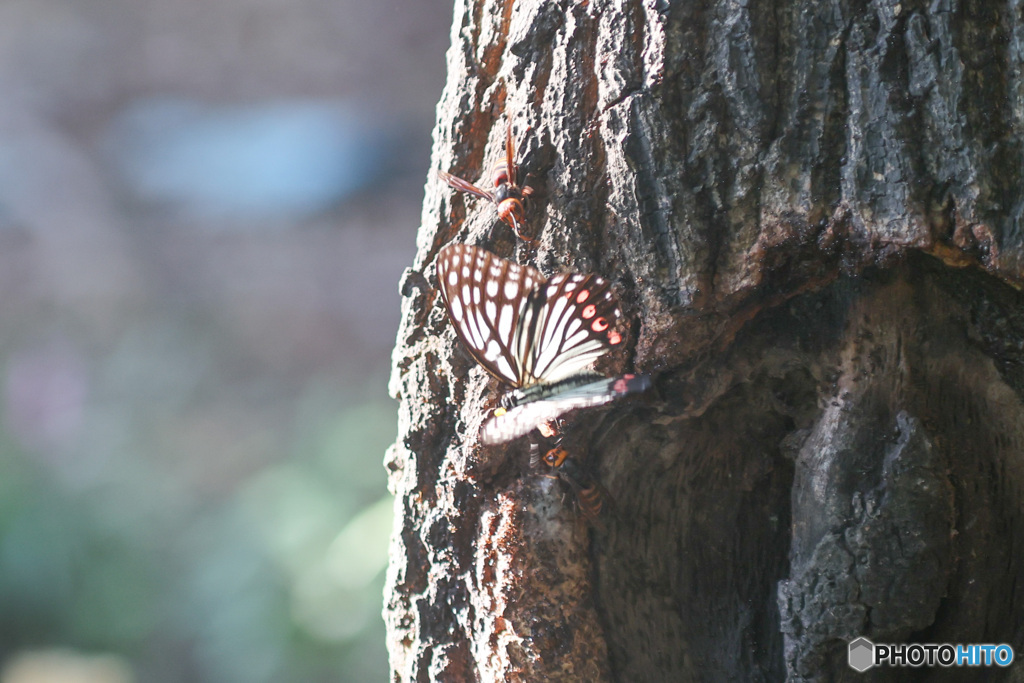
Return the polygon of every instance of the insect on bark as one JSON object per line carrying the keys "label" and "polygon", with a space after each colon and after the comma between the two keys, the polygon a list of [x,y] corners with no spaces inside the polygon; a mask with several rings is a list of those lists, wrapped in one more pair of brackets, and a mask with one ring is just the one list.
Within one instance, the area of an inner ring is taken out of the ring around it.
{"label": "insect on bark", "polygon": [[512,136],[511,123],[506,128],[505,159],[496,163],[491,172],[493,190],[483,189],[464,179],[443,171],[438,172],[439,177],[454,189],[465,192],[490,201],[496,206],[498,217],[512,228],[518,238],[530,243],[535,241],[537,237],[524,234],[525,216],[524,200],[533,194],[534,189],[528,186],[519,186],[518,181],[518,168],[515,162],[515,147]]}
{"label": "insect on bark", "polygon": [[624,339],[618,328],[623,318],[608,281],[594,274],[563,273],[549,278],[530,266],[516,264],[477,247],[455,243],[442,249],[437,260],[437,281],[450,320],[465,347],[489,373],[515,390],[503,396],[501,406],[481,429],[480,440],[486,446],[510,441],[571,410],[601,405],[652,386],[649,376],[629,374],[610,378],[591,370],[591,364]]}

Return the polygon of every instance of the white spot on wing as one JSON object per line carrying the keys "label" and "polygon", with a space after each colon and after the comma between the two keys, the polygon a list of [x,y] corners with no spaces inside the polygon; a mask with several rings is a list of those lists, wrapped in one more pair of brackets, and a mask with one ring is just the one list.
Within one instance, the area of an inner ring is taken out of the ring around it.
{"label": "white spot on wing", "polygon": [[587,333],[583,329],[577,333],[573,335],[567,335],[567,338],[565,342],[566,348],[571,348],[579,344],[587,338]]}
{"label": "white spot on wing", "polygon": [[549,318],[557,318],[561,316],[565,309],[566,305],[566,300],[561,297],[553,301],[553,303],[550,307]]}
{"label": "white spot on wing", "polygon": [[501,316],[498,325],[498,331],[500,338],[507,341],[511,339],[512,329],[513,308],[510,304],[506,304],[502,307]]}
{"label": "white spot on wing", "polygon": [[474,348],[482,351],[485,345],[485,340],[483,334],[483,329],[480,325],[480,317],[478,313],[474,315],[474,312],[471,308],[467,313],[465,327],[469,331],[471,338],[471,343]]}
{"label": "white spot on wing", "polygon": [[519,290],[516,282],[512,280],[507,280],[504,286],[504,294],[507,299],[514,299],[517,295]]}
{"label": "white spot on wing", "polygon": [[460,299],[457,297],[451,300],[450,312],[453,319],[457,322],[462,320],[463,311],[463,307]]}
{"label": "white spot on wing", "polygon": [[558,320],[565,308],[565,300],[561,296],[552,303],[544,327],[543,338],[539,340],[540,349],[534,370],[544,375],[548,366],[556,359],[561,340],[557,335],[564,329],[564,322]]}
{"label": "white spot on wing", "polygon": [[485,347],[486,341],[484,337],[485,332],[488,328],[487,321],[481,312],[477,311],[475,317],[479,332],[478,331],[479,336],[476,346],[482,350]]}
{"label": "white spot on wing", "polygon": [[512,382],[517,382],[517,374],[513,369],[506,358],[502,355],[497,358],[496,364],[497,368],[501,374]]}

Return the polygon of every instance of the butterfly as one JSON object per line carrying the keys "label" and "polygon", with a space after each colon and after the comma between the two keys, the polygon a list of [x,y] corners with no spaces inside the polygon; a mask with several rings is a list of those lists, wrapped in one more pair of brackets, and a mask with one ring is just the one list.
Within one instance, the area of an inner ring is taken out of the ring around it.
{"label": "butterfly", "polygon": [[519,238],[531,243],[534,239],[521,232],[525,217],[524,200],[535,192],[532,187],[517,185],[517,167],[514,161],[515,150],[510,124],[506,130],[506,149],[505,160],[496,163],[492,170],[493,190],[485,190],[459,177],[443,171],[438,172],[440,178],[453,188],[488,200],[495,204],[500,219],[511,227]]}
{"label": "butterfly", "polygon": [[532,267],[516,264],[476,247],[456,243],[441,250],[437,263],[437,277],[443,302],[460,339],[477,361],[492,375],[515,389],[502,398],[501,406],[482,428],[480,439],[487,446],[515,439],[573,409],[601,405],[622,396],[650,388],[650,377],[636,374],[609,379],[589,369],[593,362],[624,339],[616,328],[622,316],[607,281],[594,274],[563,273],[548,279]]}

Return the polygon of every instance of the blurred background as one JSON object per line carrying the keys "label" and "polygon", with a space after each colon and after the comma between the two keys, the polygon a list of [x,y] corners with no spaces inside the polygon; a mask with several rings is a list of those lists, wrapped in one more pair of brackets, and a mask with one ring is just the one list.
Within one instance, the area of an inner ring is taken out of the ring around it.
{"label": "blurred background", "polygon": [[392,509],[381,462],[396,433],[396,407],[385,390],[398,318],[400,273],[412,261],[437,99],[441,95],[452,10],[449,0],[203,0],[4,0],[0,5],[0,613],[0,683],[369,681],[387,678],[381,595]]}

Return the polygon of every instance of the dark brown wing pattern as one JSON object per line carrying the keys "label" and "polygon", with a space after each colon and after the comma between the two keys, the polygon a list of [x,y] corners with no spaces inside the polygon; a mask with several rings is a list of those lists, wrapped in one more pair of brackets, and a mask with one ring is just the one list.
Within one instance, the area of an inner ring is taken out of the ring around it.
{"label": "dark brown wing pattern", "polygon": [[437,263],[437,277],[440,290],[450,318],[461,340],[476,360],[498,379],[519,388],[524,380],[522,357],[515,352],[514,347],[525,311],[531,308],[538,289],[545,281],[543,275],[533,267],[519,265],[498,257],[485,250],[462,244],[453,244],[441,250]]}

